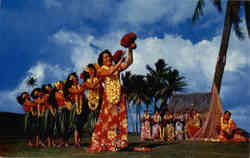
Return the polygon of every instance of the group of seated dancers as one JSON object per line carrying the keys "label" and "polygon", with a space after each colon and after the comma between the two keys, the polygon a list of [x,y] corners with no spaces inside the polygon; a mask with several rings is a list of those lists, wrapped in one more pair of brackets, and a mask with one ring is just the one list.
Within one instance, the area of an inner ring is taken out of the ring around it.
{"label": "group of seated dancers", "polygon": [[156,110],[153,115],[154,116],[150,116],[148,110],[145,110],[143,115],[141,119],[142,123],[141,130],[141,140],[143,141],[146,139],[158,140],[165,141],[182,140],[190,138],[201,128],[201,119],[199,113],[198,113],[194,110],[193,110],[189,112],[178,112],[174,113],[166,112],[162,118],[157,110]]}
{"label": "group of seated dancers", "polygon": [[[173,112],[175,113],[166,112],[162,118],[157,109],[151,117],[148,111],[149,110],[145,110],[143,115],[141,119],[141,141],[150,140],[159,141],[192,140],[196,140],[192,138],[194,138],[198,131],[202,128],[202,124],[204,120],[201,116],[202,114],[198,113],[194,108],[185,112]],[[216,138],[213,139],[213,141],[222,142],[232,141],[235,142],[243,142],[248,141],[248,134],[243,130],[238,128],[233,120],[232,120],[230,111],[226,110],[223,115],[219,121],[217,121],[215,129],[217,134]]]}

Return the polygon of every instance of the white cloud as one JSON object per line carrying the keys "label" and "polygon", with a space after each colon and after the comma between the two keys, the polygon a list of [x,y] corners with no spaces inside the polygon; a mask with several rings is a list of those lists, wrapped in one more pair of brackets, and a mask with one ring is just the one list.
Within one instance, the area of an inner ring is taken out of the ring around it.
{"label": "white cloud", "polygon": [[71,60],[74,68],[73,69],[79,74],[87,64],[92,63],[96,63],[97,61],[97,57],[95,48],[91,47],[90,45],[93,41],[94,37],[90,35],[88,36],[82,37],[79,35],[73,32],[67,32],[62,30],[57,33],[53,35],[52,40],[53,40],[59,44],[62,45],[69,46],[71,51],[72,52],[67,52],[71,54]]}
{"label": "white cloud", "polygon": [[[189,40],[185,40],[179,36],[176,36],[165,34],[164,38],[150,37],[144,39],[138,38],[137,41],[137,48],[134,52],[134,62],[128,70],[130,70],[135,73],[142,74],[147,73],[145,68],[147,64],[152,66],[159,58],[163,58],[171,66],[178,69],[186,77],[190,90],[201,91],[209,91],[212,81],[215,69],[215,66],[219,50],[221,37],[219,36],[214,37],[211,41],[204,40],[194,44]],[[71,49],[71,58],[74,68],[78,72],[82,71],[83,67],[89,63],[97,62],[97,57],[99,52],[104,49],[108,49],[112,52],[118,49],[125,49],[120,46],[120,38],[125,34],[123,31],[113,32],[100,38],[95,38],[94,36],[88,35],[83,37],[77,34],[72,32],[60,31],[53,36],[55,41],[59,42],[62,45],[70,45]],[[246,43],[249,41],[239,41],[233,34],[229,42],[234,44],[233,45],[229,45],[227,61],[225,72],[240,72],[242,67],[249,65],[249,55],[246,50],[250,49],[250,46]],[[90,45],[93,44],[101,49],[97,50]],[[223,78],[223,80],[228,80],[227,78]],[[230,88],[225,88],[229,90]]]}
{"label": "white cloud", "polygon": [[0,91],[0,103],[1,109],[5,109],[6,111],[15,112],[23,112],[23,110],[20,105],[19,106],[16,100],[16,97],[25,91],[31,93],[34,87],[32,87],[27,86],[27,81],[31,75],[37,79],[36,85],[35,87],[41,87],[43,83],[44,84],[49,83],[48,78],[49,78],[52,83],[57,80],[62,80],[66,79],[67,75],[69,72],[69,70],[63,70],[57,65],[51,65],[44,63],[40,62],[36,62],[38,63],[32,67],[27,71],[27,75],[25,76],[23,80],[21,80],[17,87],[15,89],[4,91]]}
{"label": "white cloud", "polygon": [[[142,0],[128,0],[123,2],[120,6],[120,11],[119,9],[118,17],[121,21],[126,22],[127,22],[134,25],[145,24],[151,24],[161,20],[163,20],[172,25],[177,24],[183,22],[188,19],[191,19],[195,8],[197,3],[197,1],[193,0],[184,0],[180,1],[172,0],[168,1],[164,0],[146,0],[148,1]],[[212,8],[211,2],[207,2],[204,8],[205,15],[206,14],[210,14],[214,8]]]}

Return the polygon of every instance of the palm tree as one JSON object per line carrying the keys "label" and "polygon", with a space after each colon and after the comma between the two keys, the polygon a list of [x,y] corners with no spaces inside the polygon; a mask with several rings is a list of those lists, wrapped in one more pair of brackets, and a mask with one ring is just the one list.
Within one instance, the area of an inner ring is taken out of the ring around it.
{"label": "palm tree", "polygon": [[188,85],[183,81],[184,77],[180,75],[179,71],[175,69],[174,69],[166,64],[164,59],[159,59],[155,64],[156,69],[151,68],[148,64],[146,67],[149,72],[147,75],[148,82],[152,84],[151,89],[154,95],[154,104],[155,110],[158,109],[156,104],[159,100],[160,102],[160,108],[161,114],[164,114],[167,110],[167,103],[170,98],[174,92],[183,91],[185,86]]}
{"label": "palm tree", "polygon": [[132,124],[133,131],[134,133],[135,129],[133,117],[131,110],[130,111],[131,106],[130,106],[132,101],[133,93],[132,94],[133,89],[132,84],[132,78],[131,80],[132,75],[130,71],[126,71],[128,72],[125,72],[125,76],[123,73],[121,77],[123,84],[123,91],[125,94],[126,101],[128,109],[127,108],[128,112],[128,115],[130,119],[131,124]]}
{"label": "palm tree", "polygon": [[33,87],[37,85],[37,78],[32,75],[34,74],[30,75],[26,80],[26,83],[28,87]]}
{"label": "palm tree", "polygon": [[[240,21],[241,21],[238,15],[239,11],[241,5],[243,5],[245,9],[245,14],[246,24],[248,32],[248,36],[250,37],[250,1],[246,0],[228,0],[226,5],[226,12],[224,20],[224,24],[223,33],[221,41],[221,44],[219,52],[215,70],[214,77],[212,85],[216,86],[218,90],[218,94],[220,92],[222,77],[223,77],[224,69],[226,62],[226,58],[228,46],[232,25],[234,25],[234,29],[236,33],[237,37],[240,37],[238,38],[243,40],[244,36],[239,26]],[[199,19],[200,15],[203,15],[203,12],[204,0],[198,0],[198,2],[195,10],[194,13],[192,21],[194,22],[198,19]],[[221,10],[222,12],[221,1],[221,0],[213,0],[214,4],[220,12]]]}
{"label": "palm tree", "polygon": [[167,67],[166,69],[167,64],[165,63],[164,59],[159,59],[155,64],[156,69],[154,69],[148,65],[146,65],[146,69],[150,72],[148,74],[147,72],[147,77],[148,83],[150,83],[151,84],[150,89],[151,93],[152,92],[154,96],[153,100],[154,102],[154,110],[159,110],[159,108],[157,106],[157,102],[159,101],[160,97],[160,95],[155,95],[158,93],[156,93],[161,87],[162,73],[163,75],[164,71],[168,71]]}
{"label": "palm tree", "polygon": [[148,98],[147,93],[148,92],[147,88],[147,84],[145,76],[141,75],[133,75],[132,78],[133,88],[134,86],[132,93],[132,101],[135,106],[136,104],[136,126],[137,136],[139,132],[140,123],[141,113],[140,113],[142,106],[143,101],[146,105],[148,103],[150,98]]}

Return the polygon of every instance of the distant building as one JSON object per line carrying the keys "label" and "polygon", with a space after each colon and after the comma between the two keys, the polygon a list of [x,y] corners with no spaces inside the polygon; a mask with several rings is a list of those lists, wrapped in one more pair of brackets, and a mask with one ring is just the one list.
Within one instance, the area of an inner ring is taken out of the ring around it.
{"label": "distant building", "polygon": [[194,109],[198,112],[201,113],[207,113],[209,110],[211,98],[211,94],[210,92],[208,93],[198,93],[180,94],[174,94],[170,99],[170,101],[168,107],[169,112],[182,112],[187,111],[193,108]]}

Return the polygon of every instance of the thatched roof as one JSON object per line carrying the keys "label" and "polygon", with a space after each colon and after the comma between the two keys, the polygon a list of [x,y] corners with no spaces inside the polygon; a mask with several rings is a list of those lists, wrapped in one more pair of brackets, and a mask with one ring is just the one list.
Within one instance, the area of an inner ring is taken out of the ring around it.
{"label": "thatched roof", "polygon": [[[192,108],[192,107],[199,112],[203,113],[204,112],[208,112],[209,110],[210,103],[211,97],[211,93],[192,93],[188,94],[176,94],[171,97],[170,100],[168,107],[168,110],[171,112],[180,112],[187,111],[187,110]],[[191,105],[193,104],[194,106]]]}

